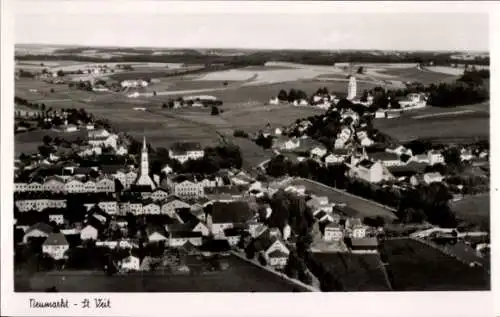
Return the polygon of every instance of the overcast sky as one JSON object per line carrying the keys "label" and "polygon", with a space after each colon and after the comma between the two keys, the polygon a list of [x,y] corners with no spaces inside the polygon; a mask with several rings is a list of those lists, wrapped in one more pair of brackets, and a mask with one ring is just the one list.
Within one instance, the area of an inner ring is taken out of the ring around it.
{"label": "overcast sky", "polygon": [[195,47],[226,48],[303,49],[369,49],[402,50],[470,50],[487,51],[489,42],[488,15],[479,13],[334,13],[298,13],[278,14],[238,13],[234,14],[222,13],[205,14],[189,13],[174,13],[163,10],[164,6],[142,8],[122,7],[118,8],[118,1],[107,1],[115,3],[116,10],[108,6],[100,7],[101,2],[85,3],[70,11],[69,7],[41,1],[34,2],[16,1],[15,30],[15,43],[70,44],[112,46]]}

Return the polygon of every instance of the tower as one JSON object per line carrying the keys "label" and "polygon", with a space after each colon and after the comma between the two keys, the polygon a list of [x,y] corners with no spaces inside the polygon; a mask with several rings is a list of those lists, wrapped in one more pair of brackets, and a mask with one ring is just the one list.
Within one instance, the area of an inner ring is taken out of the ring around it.
{"label": "tower", "polygon": [[156,187],[156,186],[154,182],[151,178],[149,174],[149,167],[148,150],[145,137],[144,137],[143,141],[143,145],[141,154],[141,158],[140,169],[137,181],[136,180],[136,185],[145,186],[150,186],[153,191]]}
{"label": "tower", "polygon": [[357,84],[356,79],[354,76],[350,76],[348,86],[348,94],[347,99],[350,100],[354,99],[356,97],[357,91]]}

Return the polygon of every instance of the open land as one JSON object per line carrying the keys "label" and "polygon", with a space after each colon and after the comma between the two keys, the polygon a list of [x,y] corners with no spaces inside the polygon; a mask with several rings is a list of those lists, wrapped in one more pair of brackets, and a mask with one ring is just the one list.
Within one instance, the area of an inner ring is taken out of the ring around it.
{"label": "open land", "polygon": [[480,104],[467,106],[463,106],[456,108],[445,108],[429,107],[421,110],[411,111],[402,114],[401,118],[389,119],[378,119],[374,121],[374,126],[380,131],[404,143],[416,139],[427,139],[439,142],[454,142],[458,143],[474,141],[476,139],[489,139],[489,102]]}
{"label": "open land", "polygon": [[378,254],[363,254],[341,253],[313,253],[313,259],[326,267],[330,267],[340,285],[342,291],[389,291],[390,287],[386,281],[383,265]]}
{"label": "open land", "polygon": [[318,196],[324,196],[328,197],[329,201],[338,204],[344,203],[358,212],[358,214],[346,215],[352,217],[371,217],[380,216],[386,219],[395,219],[396,217],[391,210],[373,202],[363,199],[333,188],[305,179],[294,179],[288,185],[302,185],[306,187],[306,191]]}
{"label": "open land", "polygon": [[432,247],[415,240],[407,239],[384,240],[381,252],[386,255],[388,264],[386,267],[392,286],[395,291],[429,291],[490,290],[490,285],[489,278],[487,273],[483,268],[475,267],[470,267]]}
{"label": "open land", "polygon": [[461,219],[465,220],[468,222],[477,225],[485,230],[489,231],[490,227],[490,194],[481,194],[483,195],[468,196],[463,199],[458,201],[450,202],[450,206],[460,220]]}
{"label": "open land", "polygon": [[72,271],[38,272],[30,276],[20,272],[15,274],[15,292],[42,292],[46,289],[55,286],[59,292],[280,292],[305,291],[301,287],[256,266],[248,263],[234,256],[227,258],[229,265],[228,270],[188,275],[176,274],[135,273],[123,275],[107,276],[101,271]]}

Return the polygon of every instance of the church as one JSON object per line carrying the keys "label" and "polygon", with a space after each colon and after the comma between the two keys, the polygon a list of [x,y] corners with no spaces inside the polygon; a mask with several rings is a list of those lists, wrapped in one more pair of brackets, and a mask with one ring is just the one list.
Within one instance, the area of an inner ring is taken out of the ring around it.
{"label": "church", "polygon": [[139,174],[135,184],[137,186],[143,187],[150,186],[152,190],[156,189],[156,185],[153,180],[149,174],[149,166],[148,149],[146,143],[146,139],[144,136],[143,143],[143,144],[141,156],[141,161]]}

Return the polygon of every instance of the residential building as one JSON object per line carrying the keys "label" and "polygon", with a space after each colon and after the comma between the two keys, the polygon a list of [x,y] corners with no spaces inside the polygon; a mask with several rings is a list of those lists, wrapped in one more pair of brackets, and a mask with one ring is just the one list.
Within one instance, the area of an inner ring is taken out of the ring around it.
{"label": "residential building", "polygon": [[445,177],[438,172],[434,172],[432,173],[426,173],[423,175],[423,179],[426,184],[430,184],[436,182],[442,182],[444,178]]}
{"label": "residential building", "polygon": [[42,184],[38,182],[31,182],[27,184],[26,191],[31,192],[39,192],[43,191],[43,184]]}
{"label": "residential building", "polygon": [[379,161],[383,164],[382,165],[386,167],[399,166],[405,165],[405,164],[400,158],[398,154],[387,152],[375,152],[368,154],[369,158],[373,161]]}
{"label": "residential building", "polygon": [[376,237],[365,237],[361,238],[352,238],[350,239],[350,243],[351,251],[354,253],[377,253],[378,247],[378,241]]}
{"label": "residential building", "polygon": [[363,224],[359,218],[350,218],[346,220],[345,226],[346,230],[350,233],[350,237],[356,239],[364,238],[366,235],[367,227]]}
{"label": "residential building", "polygon": [[17,200],[14,202],[20,212],[32,210],[41,211],[48,208],[66,208],[67,204],[66,199],[25,199],[21,200]]}
{"label": "residential building", "polygon": [[254,217],[254,213],[247,202],[243,201],[236,201],[234,202],[224,203],[220,202],[216,202],[207,207],[207,225],[213,235],[223,234],[224,230],[235,227],[235,225],[241,224],[245,224]]}
{"label": "residential building", "polygon": [[204,155],[204,151],[199,143],[187,142],[182,143],[177,143],[169,149],[169,154],[170,158],[175,159],[182,163],[186,162],[188,160],[194,160],[202,158]]}
{"label": "residential building", "polygon": [[388,147],[384,150],[389,153],[393,153],[399,156],[403,155],[404,154],[410,156],[410,157],[413,156],[412,150],[410,149],[408,149],[401,145],[398,145],[394,146]]}
{"label": "residential building", "polygon": [[281,138],[283,139],[277,140],[276,139],[275,144],[273,147],[277,148],[280,150],[293,150],[298,148],[299,146],[300,148],[300,139],[296,138],[290,138],[292,139],[285,138]]}
{"label": "residential building", "polygon": [[267,260],[268,265],[277,268],[282,268],[286,267],[287,261],[288,263],[289,254],[279,249],[275,249],[267,254]]}
{"label": "residential building", "polygon": [[310,150],[310,154],[312,158],[320,159],[324,157],[327,153],[327,149],[323,146],[316,146]]}
{"label": "residential building", "polygon": [[429,162],[429,165],[441,164],[445,164],[445,160],[443,154],[442,156],[441,152],[434,150],[430,150],[427,154]]}
{"label": "residential building", "polygon": [[154,203],[150,202],[152,203],[143,204],[142,211],[143,214],[148,215],[152,215],[154,214],[159,215],[161,210],[161,208],[159,204]]}
{"label": "residential building", "polygon": [[151,199],[154,201],[162,201],[168,198],[169,196],[168,191],[162,188],[157,188],[151,195]]}
{"label": "residential building", "polygon": [[192,206],[179,198],[175,196],[170,196],[162,203],[161,207],[161,211],[160,209],[161,214],[165,214],[171,217],[175,217],[175,214],[177,209],[185,208],[189,208]]}
{"label": "residential building", "polygon": [[63,192],[64,190],[65,182],[61,178],[54,176],[50,177],[48,177],[42,185],[43,191],[57,193]]}
{"label": "residential building", "polygon": [[138,257],[130,255],[122,260],[121,263],[120,268],[125,271],[138,271],[140,268],[140,260]]}
{"label": "residential building", "polygon": [[50,255],[53,259],[58,260],[63,259],[66,251],[69,249],[69,244],[64,234],[60,233],[52,233],[47,237],[42,246],[42,252]]}
{"label": "residential building", "polygon": [[84,183],[76,179],[71,179],[73,180],[70,180],[64,184],[64,191],[68,193],[83,193],[85,192]]}
{"label": "residential building", "polygon": [[[89,137],[88,144],[94,147],[110,147],[116,150],[118,142],[118,135],[115,134],[111,134],[107,136],[99,136]],[[89,135],[90,133],[91,132],[95,132],[90,130]]]}
{"label": "residential building", "polygon": [[98,235],[98,229],[93,226],[89,224],[88,223],[80,232],[80,237],[82,241],[87,240],[92,240],[97,241]]}
{"label": "residential building", "polygon": [[55,210],[50,211],[48,215],[48,218],[49,222],[53,222],[57,224],[57,225],[61,225],[64,224],[64,220],[63,210],[57,209],[53,209]]}
{"label": "residential building", "polygon": [[379,162],[375,162],[365,159],[364,159],[351,168],[350,172],[351,176],[357,177],[371,183],[378,183],[384,180],[384,173],[382,164]]}
{"label": "residential building", "polygon": [[24,235],[23,238],[23,243],[26,243],[25,244],[29,242],[30,238],[45,238],[49,236],[53,232],[53,228],[49,225],[45,223],[41,222],[38,222],[26,230]]}
{"label": "residential building", "polygon": [[115,181],[112,179],[108,177],[103,177],[96,182],[96,192],[109,193],[113,193],[116,191],[115,186]]}
{"label": "residential building", "polygon": [[200,197],[204,195],[204,184],[195,180],[197,179],[188,180],[190,179],[186,179],[179,182],[173,182],[172,187],[172,191],[174,195],[181,197],[192,198],[196,198]]}
{"label": "residential building", "polygon": [[323,239],[328,242],[337,241],[341,241],[343,238],[343,232],[342,228],[339,223],[331,222],[325,226]]}

